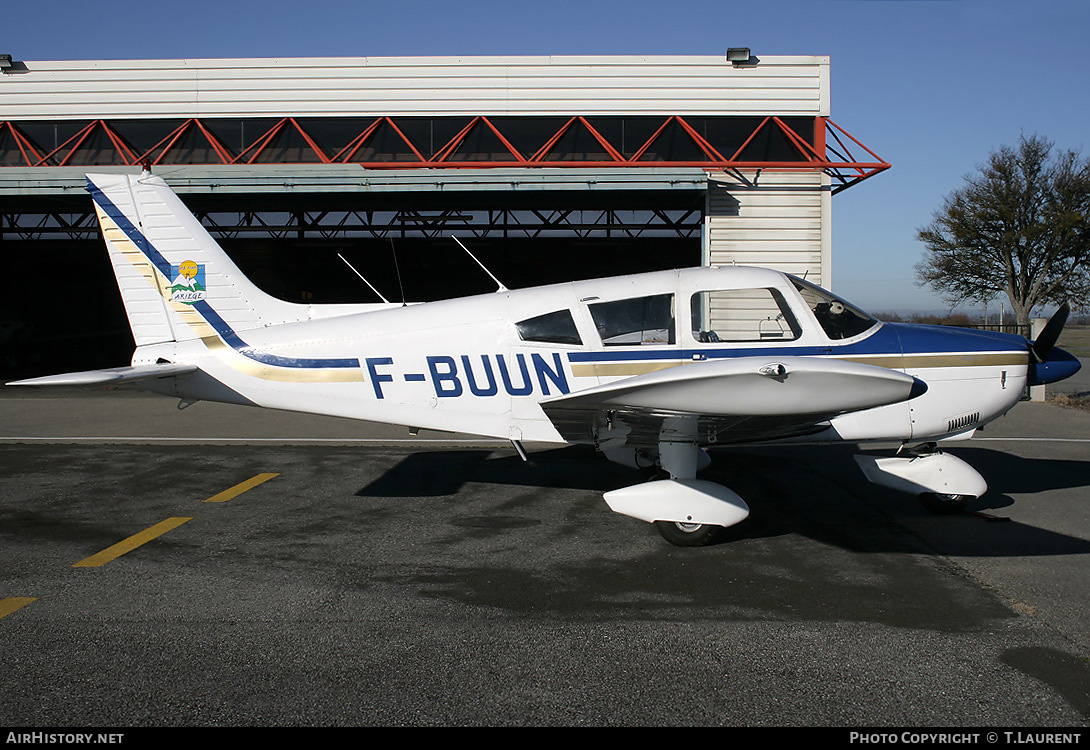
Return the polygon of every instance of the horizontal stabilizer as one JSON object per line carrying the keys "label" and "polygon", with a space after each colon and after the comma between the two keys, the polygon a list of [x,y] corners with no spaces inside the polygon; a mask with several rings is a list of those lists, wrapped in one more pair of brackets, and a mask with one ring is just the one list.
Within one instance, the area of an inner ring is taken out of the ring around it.
{"label": "horizontal stabilizer", "polygon": [[158,364],[111,368],[53,375],[10,382],[6,385],[29,386],[58,386],[81,387],[113,385],[144,380],[178,376],[198,371],[197,366],[164,363]]}

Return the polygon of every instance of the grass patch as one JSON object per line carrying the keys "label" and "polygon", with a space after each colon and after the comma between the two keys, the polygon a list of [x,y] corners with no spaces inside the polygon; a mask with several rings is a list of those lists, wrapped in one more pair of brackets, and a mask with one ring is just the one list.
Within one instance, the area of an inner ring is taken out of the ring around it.
{"label": "grass patch", "polygon": [[1069,326],[1065,327],[1058,340],[1057,345],[1061,348],[1077,357],[1084,358],[1090,357],[1090,326]]}
{"label": "grass patch", "polygon": [[1090,413],[1090,395],[1080,394],[1046,393],[1046,401],[1055,405],[1082,410]]}

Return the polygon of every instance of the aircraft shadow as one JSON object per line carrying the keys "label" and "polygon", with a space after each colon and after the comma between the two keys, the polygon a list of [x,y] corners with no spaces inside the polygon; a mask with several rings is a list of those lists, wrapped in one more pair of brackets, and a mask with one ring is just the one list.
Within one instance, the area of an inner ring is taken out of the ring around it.
{"label": "aircraft shadow", "polygon": [[[732,447],[714,452],[712,465],[699,476],[729,487],[746,499],[753,513],[745,522],[723,531],[717,544],[798,534],[848,550],[869,553],[918,551],[921,541],[931,550],[954,556],[1040,556],[1090,553],[1090,541],[1016,522],[987,523],[987,518],[970,512],[938,517],[923,509],[913,497],[867,483],[851,456],[861,451],[851,446]],[[530,454],[530,461],[485,449],[417,452],[409,455],[354,494],[363,498],[419,498],[455,496],[470,484],[576,490],[598,494],[647,480],[640,472],[611,463],[587,446],[568,446]],[[969,511],[988,511],[1012,506],[1014,494],[1076,489],[1090,486],[1090,462],[1055,459],[1029,459],[986,448],[966,448],[955,451],[985,476],[993,490],[972,504]]]}
{"label": "aircraft shadow", "polygon": [[[1035,502],[1033,497],[1016,500],[1014,496],[1053,492],[1073,494],[1090,485],[1090,461],[1062,459],[1028,458],[989,448],[953,447],[949,451],[966,461],[983,475],[989,484],[989,491],[969,505],[965,512],[949,516],[932,514],[921,506],[915,497],[869,484],[858,473],[841,475],[839,482],[845,490],[898,523],[909,526],[933,549],[947,555],[973,557],[1003,557],[1048,556],[1090,553],[1090,540],[1015,521],[996,512],[1020,503]],[[861,452],[850,448],[830,447],[827,455],[840,457],[822,466],[847,465],[854,453]],[[1074,498],[1060,499],[1053,497],[1048,502],[1074,502]]]}
{"label": "aircraft shadow", "polygon": [[513,454],[496,456],[496,451],[485,449],[430,451],[413,453],[356,493],[360,497],[435,497],[456,495],[467,483],[495,484],[585,490],[602,492],[639,481],[635,472],[605,461],[590,448],[583,446],[568,446],[532,454],[527,462]]}
{"label": "aircraft shadow", "polygon": [[[1090,487],[1090,461],[1058,459],[1031,459],[992,449],[965,447],[952,451],[969,463],[988,479],[990,486],[1001,487],[1005,492],[1018,493],[1029,493],[1060,489],[1074,489]],[[983,497],[988,498],[991,492]]]}

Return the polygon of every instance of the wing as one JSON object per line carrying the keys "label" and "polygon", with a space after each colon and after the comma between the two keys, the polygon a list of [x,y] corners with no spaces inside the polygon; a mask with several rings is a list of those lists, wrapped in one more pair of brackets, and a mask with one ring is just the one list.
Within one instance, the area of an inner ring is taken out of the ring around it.
{"label": "wing", "polygon": [[197,366],[163,363],[157,364],[112,368],[62,374],[28,379],[10,382],[6,385],[33,386],[68,386],[83,387],[113,385],[144,380],[184,375],[198,370]]}
{"label": "wing", "polygon": [[826,429],[828,419],[846,413],[904,401],[921,394],[927,387],[911,376],[881,367],[814,357],[739,358],[703,362],[636,376],[543,402],[541,407],[565,440],[574,443],[656,445],[666,430],[678,429],[702,444],[762,441],[811,434]]}

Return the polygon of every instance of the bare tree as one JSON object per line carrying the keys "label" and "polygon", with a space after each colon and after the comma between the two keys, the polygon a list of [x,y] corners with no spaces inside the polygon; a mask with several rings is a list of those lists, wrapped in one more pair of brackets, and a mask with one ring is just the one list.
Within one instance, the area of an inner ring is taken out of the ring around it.
{"label": "bare tree", "polygon": [[1033,307],[1070,301],[1074,307],[1086,307],[1090,299],[1090,163],[1073,150],[1054,152],[1053,142],[1035,135],[1021,138],[1016,150],[1006,145],[991,153],[988,162],[966,178],[965,186],[949,195],[931,223],[917,232],[926,249],[925,257],[916,267],[918,284],[931,286],[952,304],[990,299],[1005,293],[1020,324],[1027,325]]}

